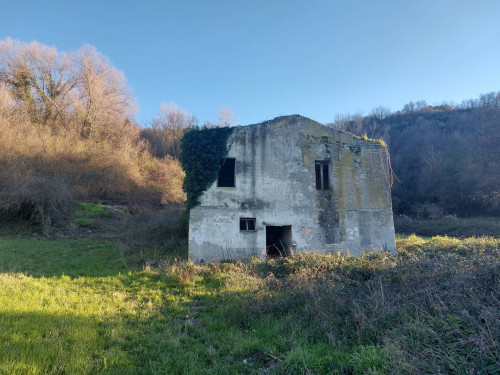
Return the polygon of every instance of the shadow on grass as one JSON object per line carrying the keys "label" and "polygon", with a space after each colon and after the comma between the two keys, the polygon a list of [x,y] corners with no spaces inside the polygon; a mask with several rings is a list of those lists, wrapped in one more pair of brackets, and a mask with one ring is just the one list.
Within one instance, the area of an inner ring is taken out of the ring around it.
{"label": "shadow on grass", "polygon": [[61,315],[37,312],[0,312],[0,324],[3,328],[0,332],[0,373],[12,374],[19,373],[50,373],[54,374],[75,373],[124,373],[131,368],[129,354],[109,345],[114,324],[103,322],[87,317],[79,317],[68,313]]}
{"label": "shadow on grass", "polygon": [[89,239],[67,240],[52,240],[28,238],[2,237],[0,241],[0,273],[18,272],[37,277],[46,277],[67,275],[73,277],[83,276],[94,277],[112,276],[132,270],[138,267],[138,262],[130,256],[122,255],[114,243]]}
{"label": "shadow on grass", "polygon": [[[15,288],[16,281],[24,289],[28,288],[39,294],[26,301],[13,302],[9,305],[0,310],[0,373],[17,374],[25,373],[64,374],[184,374],[249,373],[242,359],[255,344],[255,332],[250,343],[246,339],[247,333],[219,315],[220,311],[212,295],[215,290],[201,282],[179,285],[178,278],[147,272],[125,275],[91,284],[86,279],[68,280],[57,280],[25,278],[11,280],[7,287]],[[264,344],[264,337],[258,341],[260,347]],[[52,299],[52,292],[58,297]]]}
{"label": "shadow on grass", "polygon": [[140,271],[144,265],[155,265],[161,259],[172,259],[183,255],[186,245],[184,241],[166,241],[163,247],[153,244],[144,243],[139,246],[129,246],[125,240],[115,241],[87,238],[54,240],[41,237],[11,237],[0,237],[0,273],[22,273],[35,277],[46,277],[66,275],[72,277],[100,277],[113,276],[131,271]]}

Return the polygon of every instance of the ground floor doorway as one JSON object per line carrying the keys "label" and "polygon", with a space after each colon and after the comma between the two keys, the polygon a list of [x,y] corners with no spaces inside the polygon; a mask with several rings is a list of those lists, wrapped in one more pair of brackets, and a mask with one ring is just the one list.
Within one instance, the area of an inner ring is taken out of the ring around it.
{"label": "ground floor doorway", "polygon": [[290,250],[292,246],[292,229],[291,224],[287,226],[266,226],[266,254],[268,258],[281,257],[290,255]]}

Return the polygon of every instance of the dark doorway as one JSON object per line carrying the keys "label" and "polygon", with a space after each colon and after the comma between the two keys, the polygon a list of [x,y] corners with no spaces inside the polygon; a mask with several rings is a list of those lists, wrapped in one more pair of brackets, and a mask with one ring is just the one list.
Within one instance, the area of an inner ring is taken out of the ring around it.
{"label": "dark doorway", "polygon": [[292,233],[291,226],[266,226],[266,254],[268,258],[281,257],[290,255],[290,249],[292,245]]}

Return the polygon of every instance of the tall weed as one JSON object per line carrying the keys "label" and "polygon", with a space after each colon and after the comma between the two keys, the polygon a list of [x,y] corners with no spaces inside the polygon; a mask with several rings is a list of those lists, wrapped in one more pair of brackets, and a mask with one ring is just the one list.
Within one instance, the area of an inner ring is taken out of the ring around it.
{"label": "tall weed", "polygon": [[73,195],[62,178],[58,177],[47,178],[47,177],[24,176],[16,179],[9,179],[7,178],[0,182],[0,212],[5,216],[16,219],[23,219],[40,226],[44,235],[49,235],[54,225],[62,221],[66,216],[73,203]]}
{"label": "tall weed", "polygon": [[[255,259],[248,263],[232,263],[223,266],[211,264],[191,269],[190,279],[201,273],[224,275],[224,290],[235,291],[227,297],[224,318],[246,331],[266,320],[286,320],[308,334],[312,342],[328,342],[339,357],[338,368],[314,368],[310,372],[332,371],[336,373],[426,373],[431,374],[454,373],[495,373],[500,367],[500,240],[489,237],[463,239],[436,237],[427,240],[414,236],[398,240],[398,255],[383,252],[362,254],[359,258],[338,254],[321,255],[309,254],[297,254],[289,258],[280,258],[263,262]],[[294,373],[297,359],[285,358],[279,365],[283,373]]]}

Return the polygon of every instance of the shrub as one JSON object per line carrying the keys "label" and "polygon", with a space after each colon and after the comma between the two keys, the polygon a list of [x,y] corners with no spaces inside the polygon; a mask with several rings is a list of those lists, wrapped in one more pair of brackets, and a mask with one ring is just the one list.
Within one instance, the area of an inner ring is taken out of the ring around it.
{"label": "shrub", "polygon": [[117,237],[123,252],[134,253],[138,255],[144,261],[156,263],[162,258],[169,258],[177,256],[185,256],[186,248],[186,241],[184,224],[181,219],[185,214],[185,209],[184,205],[176,204],[170,204],[164,210],[157,211],[142,210],[136,214],[122,217],[122,221],[119,226],[120,230]]}
{"label": "shrub", "polygon": [[65,217],[67,212],[72,209],[73,201],[73,195],[66,184],[63,179],[58,177],[50,178],[28,176],[16,179],[14,178],[2,181],[0,184],[0,211],[9,216],[18,219],[24,219],[41,226],[44,235],[49,235],[53,225],[57,224]]}

